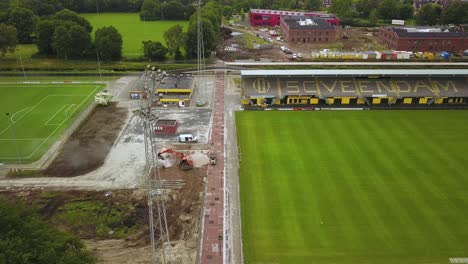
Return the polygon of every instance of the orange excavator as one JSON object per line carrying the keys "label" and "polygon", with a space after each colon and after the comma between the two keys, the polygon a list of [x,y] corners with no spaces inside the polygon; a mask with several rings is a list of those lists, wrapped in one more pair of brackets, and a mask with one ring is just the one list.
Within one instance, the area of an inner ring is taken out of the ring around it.
{"label": "orange excavator", "polygon": [[162,160],[165,160],[162,154],[169,153],[173,154],[180,158],[179,168],[183,171],[189,170],[193,168],[193,161],[186,156],[182,153],[176,151],[172,149],[167,149],[158,153],[158,158]]}

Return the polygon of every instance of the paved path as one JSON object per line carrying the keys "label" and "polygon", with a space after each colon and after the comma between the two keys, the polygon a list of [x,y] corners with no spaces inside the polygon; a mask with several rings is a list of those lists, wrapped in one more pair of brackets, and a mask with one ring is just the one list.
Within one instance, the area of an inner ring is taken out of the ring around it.
{"label": "paved path", "polygon": [[214,166],[209,166],[207,172],[206,190],[204,206],[202,232],[201,259],[202,264],[223,264],[223,241],[224,237],[223,233],[224,219],[224,141],[224,72],[217,72],[216,77],[215,92],[213,110],[213,123],[210,143],[211,147],[211,153],[216,153],[217,157],[217,164]]}

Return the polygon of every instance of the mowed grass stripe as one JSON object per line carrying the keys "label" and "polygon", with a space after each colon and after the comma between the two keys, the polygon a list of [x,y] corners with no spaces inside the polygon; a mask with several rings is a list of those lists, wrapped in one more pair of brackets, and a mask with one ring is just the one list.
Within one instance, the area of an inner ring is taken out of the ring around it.
{"label": "mowed grass stripe", "polygon": [[[365,145],[367,150],[366,156],[369,157],[369,163],[362,163],[366,168],[370,168],[372,177],[375,181],[374,187],[381,191],[380,202],[384,202],[387,206],[386,211],[382,212],[387,219],[392,219],[392,221],[387,221],[387,224],[391,225],[393,230],[400,229],[400,232],[394,232],[398,245],[403,248],[411,247],[411,245],[418,245],[418,240],[413,238],[417,232],[413,225],[410,225],[407,218],[405,216],[407,212],[410,216],[415,211],[404,210],[405,206],[413,201],[412,196],[407,199],[399,200],[400,194],[406,186],[412,186],[411,193],[419,191],[413,188],[415,183],[409,184],[408,182],[401,184],[400,178],[406,176],[400,168],[405,166],[408,161],[400,159],[400,156],[390,148],[394,146],[398,147],[398,143],[392,140],[394,136],[392,131],[397,129],[391,129],[399,126],[399,121],[392,127],[384,126],[384,121],[374,120],[370,122],[363,123],[361,129],[367,132],[367,139],[372,138],[373,144],[369,144]],[[417,228],[419,221],[425,216],[421,215],[412,220]],[[416,204],[412,210],[420,210],[421,204]],[[375,125],[381,123],[380,128]],[[366,139],[363,144],[367,141]]]}
{"label": "mowed grass stripe", "polygon": [[[462,186],[468,179],[467,173],[468,165],[464,165],[467,148],[464,135],[468,134],[468,124],[460,121],[468,117],[467,112],[397,111],[364,111],[360,112],[312,112],[294,113],[274,112],[238,113],[238,131],[241,150],[241,195],[243,220],[248,213],[250,221],[243,221],[243,227],[263,224],[274,229],[276,241],[279,227],[284,234],[282,241],[258,244],[256,238],[244,232],[244,242],[248,241],[249,248],[244,248],[247,263],[447,263],[449,257],[468,255],[468,251],[465,246],[468,242],[468,222],[466,216],[468,209],[468,195]],[[243,135],[245,127],[262,144],[250,144],[266,149],[254,164],[262,167],[261,162],[275,163],[268,172],[251,170],[250,160],[242,159],[251,148],[244,148]],[[263,203],[255,207],[275,211],[271,213],[249,211],[243,196],[245,188],[252,194],[263,188],[284,189],[275,193],[278,197],[253,201]],[[244,185],[243,171],[250,171],[249,177],[265,178],[277,182],[273,183],[266,180],[262,186]],[[264,215],[295,215],[281,224],[270,225]],[[450,142],[445,144],[445,133],[450,141],[462,141],[461,148]],[[432,136],[433,123],[452,129],[437,128]],[[276,205],[278,200],[290,200],[280,207]],[[324,225],[315,224],[317,216],[323,219]],[[293,180],[286,177],[288,171],[295,173]],[[417,144],[430,139],[437,139],[429,144]],[[430,153],[441,147],[445,149],[434,155]],[[458,166],[456,169],[442,169],[447,166]],[[269,234],[263,229],[262,240]],[[300,227],[290,227],[284,223],[295,224]],[[272,207],[270,201],[275,201],[276,206]],[[449,172],[451,177],[442,179]]]}
{"label": "mowed grass stripe", "polygon": [[[412,234],[416,234],[420,231],[416,221],[411,218],[411,211],[407,209],[404,205],[407,201],[399,200],[397,194],[401,191],[397,182],[393,176],[395,173],[394,169],[396,165],[392,164],[387,168],[386,176],[388,181],[384,182],[379,174],[379,168],[383,165],[375,159],[375,156],[382,148],[374,144],[370,147],[363,148],[363,146],[368,146],[368,139],[374,136],[373,131],[366,129],[369,122],[365,120],[356,118],[355,120],[351,120],[350,124],[349,131],[362,131],[362,133],[348,133],[350,138],[348,140],[354,144],[353,152],[349,155],[349,159],[355,164],[360,164],[358,172],[360,176],[358,182],[362,186],[361,191],[363,194],[367,192],[368,202],[373,206],[368,208],[374,210],[380,222],[389,233],[387,235],[393,244],[386,243],[387,248],[383,250],[401,250],[404,246],[396,242],[401,236],[390,231],[391,227],[387,226],[389,217],[393,225],[404,227],[411,227],[411,229],[401,230],[401,233]],[[412,235],[408,236],[411,243],[421,243]],[[397,212],[398,217],[389,214],[396,209],[400,209]]]}
{"label": "mowed grass stripe", "polygon": [[[445,212],[439,215],[441,219],[446,225],[449,230],[454,226],[453,221],[461,223],[466,219],[468,219],[468,213],[458,201],[450,197],[452,193],[446,191],[447,186],[467,186],[468,179],[462,171],[468,171],[468,166],[465,164],[452,164],[458,162],[450,162],[450,154],[445,151],[447,150],[437,148],[437,142],[428,139],[426,135],[420,131],[414,132],[421,138],[422,142],[427,142],[428,151],[423,152],[418,155],[415,155],[415,159],[419,160],[420,164],[432,159],[442,161],[448,167],[434,166],[429,167],[425,166],[421,167],[419,173],[414,174],[419,178],[419,182],[424,188],[426,192],[426,197],[431,197],[427,194],[436,194],[429,204],[434,208],[445,208]],[[426,176],[427,175],[434,172],[444,176],[434,177],[428,180]],[[453,237],[456,238],[455,234],[459,234],[460,230],[452,230]],[[447,215],[453,215],[448,219],[443,217]],[[412,150],[416,153],[417,151],[413,146]],[[459,218],[460,213],[464,216]],[[411,148],[411,146],[406,146],[407,148]],[[409,128],[407,124],[406,128]]]}
{"label": "mowed grass stripe", "polygon": [[[341,164],[340,169],[341,173],[344,177],[342,184],[346,184],[347,188],[345,192],[353,194],[349,196],[355,201],[355,206],[352,207],[358,210],[353,210],[359,218],[360,224],[366,229],[370,229],[372,235],[367,237],[367,243],[377,249],[384,248],[391,248],[397,246],[393,240],[393,236],[384,222],[382,215],[378,214],[379,210],[380,204],[371,202],[369,196],[375,193],[369,190],[363,190],[363,186],[360,185],[362,176],[358,165],[364,163],[364,159],[355,159],[356,155],[359,150],[359,146],[355,143],[354,139],[349,132],[354,120],[347,120],[348,125],[345,129],[341,129],[341,121],[335,121],[332,137],[343,139],[340,141],[332,141],[334,147],[332,153],[344,153],[341,155],[336,155]],[[359,233],[366,233],[370,230],[359,230]],[[363,136],[368,136],[364,134]]]}

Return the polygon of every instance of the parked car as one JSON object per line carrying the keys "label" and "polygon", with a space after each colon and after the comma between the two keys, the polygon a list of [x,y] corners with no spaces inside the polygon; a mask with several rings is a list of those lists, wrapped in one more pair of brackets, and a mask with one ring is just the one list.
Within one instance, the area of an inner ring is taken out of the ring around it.
{"label": "parked car", "polygon": [[302,58],[302,54],[300,53],[298,53],[297,56],[298,58]]}

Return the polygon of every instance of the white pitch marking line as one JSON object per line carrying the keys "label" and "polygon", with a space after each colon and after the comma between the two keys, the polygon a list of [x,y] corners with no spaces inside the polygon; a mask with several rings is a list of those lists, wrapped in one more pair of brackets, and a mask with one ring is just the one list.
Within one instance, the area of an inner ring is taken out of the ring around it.
{"label": "white pitch marking line", "polygon": [[32,107],[24,114],[17,120],[11,124],[6,128],[0,132],[0,136],[1,135],[6,131],[13,125],[17,122],[23,117],[33,110],[35,108],[49,97],[49,95],[46,96],[35,105]]}
{"label": "white pitch marking line", "polygon": [[71,108],[75,106],[75,104],[71,104],[65,111],[65,116],[68,117],[69,116],[68,112],[70,109]]}
{"label": "white pitch marking line", "polygon": [[43,124],[46,125],[56,125],[54,124],[49,124],[49,123],[57,114],[61,112],[63,108],[66,108],[64,107],[68,105],[63,105],[60,109],[56,111],[54,115],[53,115]]}
{"label": "white pitch marking line", "polygon": [[25,109],[26,111],[29,107],[25,108],[24,108],[14,113],[10,118],[10,120],[14,123],[17,121],[13,120],[14,116],[19,113],[24,111]]}
{"label": "white pitch marking line", "polygon": [[[54,134],[57,129],[61,127],[66,120],[68,120],[68,117],[66,117],[49,135],[46,139],[42,141],[36,149],[28,156],[25,158],[31,158],[40,147]],[[100,87],[96,87],[90,94],[88,94],[86,98],[73,110],[71,114],[73,114],[76,110],[80,108],[82,104],[88,100],[88,98]]]}
{"label": "white pitch marking line", "polygon": [[22,138],[18,139],[0,139],[0,141],[34,141],[41,140],[41,141],[45,139],[43,138]]}

